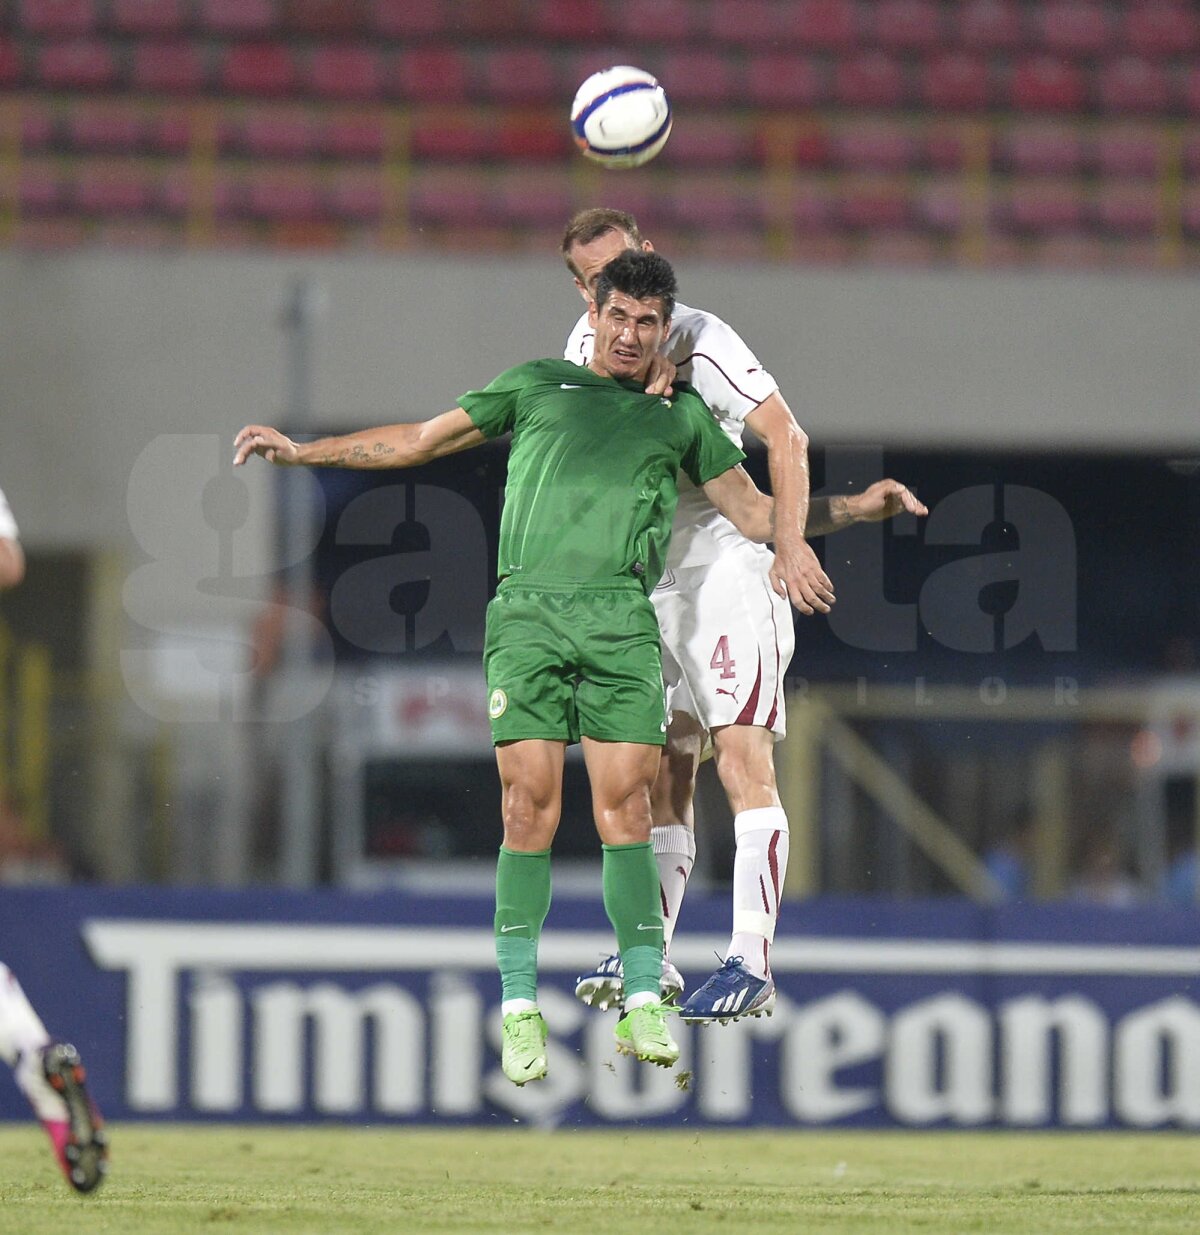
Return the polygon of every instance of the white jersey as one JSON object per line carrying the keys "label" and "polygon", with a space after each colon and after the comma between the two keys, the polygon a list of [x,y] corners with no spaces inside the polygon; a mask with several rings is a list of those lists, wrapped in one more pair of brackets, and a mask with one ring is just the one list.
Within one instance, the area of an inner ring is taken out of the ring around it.
{"label": "white jersey", "polygon": [[2,490],[0,490],[0,539],[5,539],[15,541],[19,539],[17,524]]}
{"label": "white jersey", "polygon": [[[720,318],[708,312],[677,304],[664,350],[677,367],[677,378],[690,383],[711,409],[720,427],[735,444],[741,447],[745,417],[779,387],[738,334]],[[712,563],[726,547],[747,543],[731,522],[720,514],[697,486],[681,473],[678,480],[679,498],[666,564],[669,570]],[[593,357],[594,331],[584,313],[570,335],[564,358],[585,366]]]}

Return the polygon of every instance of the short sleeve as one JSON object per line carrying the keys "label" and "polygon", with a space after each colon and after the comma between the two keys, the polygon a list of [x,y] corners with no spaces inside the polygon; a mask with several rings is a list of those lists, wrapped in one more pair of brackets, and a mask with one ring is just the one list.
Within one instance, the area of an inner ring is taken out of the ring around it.
{"label": "short sleeve", "polygon": [[0,491],[0,539],[15,541],[19,539],[18,528],[12,512],[2,491]]}
{"label": "short sleeve", "polygon": [[487,438],[495,438],[511,431],[515,426],[519,396],[528,384],[529,376],[527,365],[521,365],[502,373],[482,390],[466,392],[458,401],[458,405],[464,409],[476,427]]}
{"label": "short sleeve", "polygon": [[701,401],[693,397],[687,400],[687,413],[692,431],[692,439],[681,461],[681,468],[696,485],[700,486],[738,464],[745,458],[744,454],[719,427]]}
{"label": "short sleeve", "polygon": [[735,330],[717,316],[696,311],[694,324],[689,320],[689,328],[681,343],[686,339],[686,355],[671,354],[677,364],[690,363],[690,383],[709,407],[719,415],[741,421],[761,403],[778,389],[778,384]]}
{"label": "short sleeve", "polygon": [[587,312],[578,320],[568,339],[564,352],[564,359],[579,365],[588,365],[592,359],[594,344],[594,331],[589,322]]}

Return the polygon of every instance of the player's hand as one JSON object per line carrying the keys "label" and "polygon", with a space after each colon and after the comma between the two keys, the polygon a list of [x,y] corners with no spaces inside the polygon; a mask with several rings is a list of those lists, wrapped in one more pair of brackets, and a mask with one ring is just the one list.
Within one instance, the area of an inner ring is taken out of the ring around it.
{"label": "player's hand", "polygon": [[241,466],[251,455],[257,455],[269,462],[284,465],[292,465],[298,462],[299,453],[297,444],[274,428],[260,425],[247,425],[240,430],[235,438],[234,466]]}
{"label": "player's hand", "polygon": [[928,510],[906,486],[891,478],[875,482],[860,495],[850,498],[847,503],[856,521],[882,521],[903,513],[924,516],[928,514]]}
{"label": "player's hand", "polygon": [[833,586],[815,553],[805,540],[800,539],[788,544],[776,544],[775,558],[769,573],[771,587],[781,596],[787,598],[798,611],[807,615],[817,612],[829,613],[835,601]]}
{"label": "player's hand", "polygon": [[673,384],[677,371],[677,366],[667,357],[657,352],[651,361],[646,381],[646,394],[667,397],[673,394]]}

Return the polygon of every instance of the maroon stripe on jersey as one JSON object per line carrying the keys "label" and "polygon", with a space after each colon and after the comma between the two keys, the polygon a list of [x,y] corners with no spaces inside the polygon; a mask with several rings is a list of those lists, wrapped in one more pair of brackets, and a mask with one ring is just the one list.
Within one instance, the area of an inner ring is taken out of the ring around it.
{"label": "maroon stripe on jersey", "polygon": [[769,611],[771,616],[776,659],[775,684],[772,705],[765,724],[766,729],[772,729],[777,716],[781,686],[780,677],[780,666],[781,658],[773,597],[769,583],[764,583],[768,593]]}
{"label": "maroon stripe on jersey", "polygon": [[757,406],[761,401],[739,387],[717,361],[707,354],[695,352],[677,362],[677,369],[697,359],[707,360],[721,375],[735,392],[748,401]]}
{"label": "maroon stripe on jersey", "polygon": [[747,701],[734,723],[740,725],[751,725],[755,724],[754,717],[757,708],[762,679],[761,652],[759,658],[758,670],[755,683]]}

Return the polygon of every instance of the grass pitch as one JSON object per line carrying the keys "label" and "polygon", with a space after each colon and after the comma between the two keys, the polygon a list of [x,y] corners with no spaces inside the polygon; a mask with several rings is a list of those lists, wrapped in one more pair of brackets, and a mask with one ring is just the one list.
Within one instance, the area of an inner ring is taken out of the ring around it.
{"label": "grass pitch", "polygon": [[78,1198],[57,1174],[40,1128],[27,1124],[0,1127],[0,1230],[18,1235],[59,1235],[70,1230],[96,1235],[173,1235],[196,1232],[266,1235],[369,1235],[389,1233],[664,1230],[676,1235],[753,1230],[756,1235],[817,1232],[1050,1235],[1059,1232],[1195,1232],[1200,1226],[1197,1138],[1177,1134],[835,1133],[464,1130],[227,1127],[132,1124],[113,1127],[111,1176],[96,1194]]}

